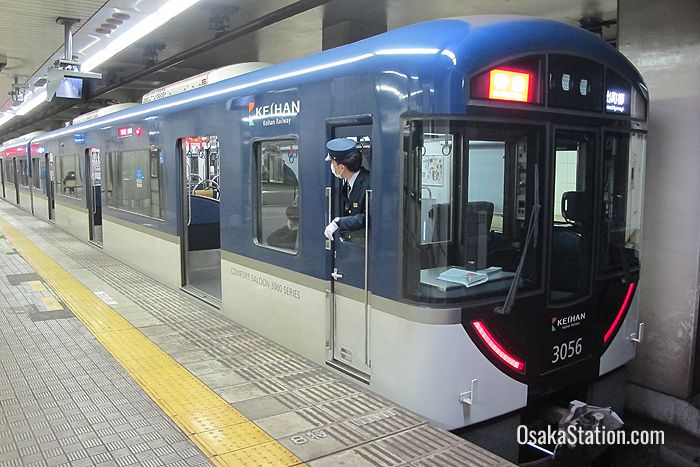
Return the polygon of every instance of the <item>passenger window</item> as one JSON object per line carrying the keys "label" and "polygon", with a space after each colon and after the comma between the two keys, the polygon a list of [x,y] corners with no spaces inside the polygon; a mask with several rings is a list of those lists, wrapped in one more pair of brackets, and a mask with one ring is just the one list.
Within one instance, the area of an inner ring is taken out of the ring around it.
{"label": "passenger window", "polygon": [[106,191],[107,206],[150,217],[160,219],[165,219],[165,183],[163,179],[164,172],[160,148],[152,148],[147,150],[116,152],[108,152],[106,172],[107,176]]}
{"label": "passenger window", "polygon": [[256,243],[262,246],[278,248],[293,253],[298,252],[299,210],[298,202],[299,196],[298,169],[298,145],[296,139],[283,139],[285,140],[262,141],[255,144],[254,148],[257,185],[257,212],[255,229],[256,233]]}

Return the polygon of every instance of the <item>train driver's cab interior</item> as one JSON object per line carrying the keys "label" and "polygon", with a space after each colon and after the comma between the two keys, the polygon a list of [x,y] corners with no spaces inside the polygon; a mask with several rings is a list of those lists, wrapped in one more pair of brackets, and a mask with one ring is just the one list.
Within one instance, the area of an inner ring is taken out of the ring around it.
{"label": "train driver's cab interior", "polygon": [[534,250],[541,248],[541,243],[531,242],[526,249],[525,241],[529,230],[533,230],[531,237],[538,237],[539,222],[529,222],[535,200],[535,191],[541,188],[538,162],[543,148],[543,133],[541,129],[511,125],[485,125],[455,121],[415,121],[408,124],[403,138],[407,158],[404,209],[406,230],[404,237],[404,289],[409,298],[431,302],[456,301],[477,296],[503,296],[508,292],[524,250],[528,250],[521,277],[521,289],[536,286],[540,280],[536,273],[539,257]]}

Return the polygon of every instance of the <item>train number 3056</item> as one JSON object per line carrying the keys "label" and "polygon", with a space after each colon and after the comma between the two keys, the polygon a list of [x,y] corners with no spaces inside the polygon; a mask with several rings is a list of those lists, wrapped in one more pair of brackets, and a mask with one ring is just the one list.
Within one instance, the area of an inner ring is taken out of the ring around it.
{"label": "train number 3056", "polygon": [[568,341],[561,344],[553,346],[552,349],[553,354],[551,363],[557,363],[581,354],[583,345],[582,344],[583,338],[579,338],[577,339]]}

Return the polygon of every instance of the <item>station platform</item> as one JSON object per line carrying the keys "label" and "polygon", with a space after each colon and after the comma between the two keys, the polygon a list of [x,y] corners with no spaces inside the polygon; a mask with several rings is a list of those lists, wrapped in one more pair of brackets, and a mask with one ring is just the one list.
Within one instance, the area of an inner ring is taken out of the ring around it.
{"label": "station platform", "polygon": [[185,294],[162,285],[89,245],[5,202],[0,204],[0,466],[170,465],[183,466],[205,465],[424,466],[512,465],[506,461],[422,419],[415,414],[314,363],[246,329],[218,313],[217,309]]}

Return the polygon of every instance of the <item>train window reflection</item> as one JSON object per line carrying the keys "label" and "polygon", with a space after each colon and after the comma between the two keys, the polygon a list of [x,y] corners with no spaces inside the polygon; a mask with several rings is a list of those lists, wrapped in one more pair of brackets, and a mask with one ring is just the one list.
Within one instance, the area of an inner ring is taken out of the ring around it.
{"label": "train window reflection", "polygon": [[[405,242],[404,283],[408,297],[423,301],[456,301],[477,296],[503,296],[507,293],[522,253],[535,191],[535,172],[542,148],[543,132],[540,128],[473,124],[464,122],[418,121],[411,123],[405,136],[406,164],[404,213],[406,220]],[[522,277],[521,290],[538,286],[537,255],[528,255]]]}
{"label": "train window reflection", "polygon": [[299,210],[298,204],[299,194],[298,171],[298,142],[293,139],[278,140],[258,142],[255,146],[256,167],[258,184],[258,190],[256,226],[256,241],[258,245],[278,248],[294,253],[298,252]]}

